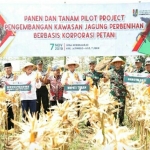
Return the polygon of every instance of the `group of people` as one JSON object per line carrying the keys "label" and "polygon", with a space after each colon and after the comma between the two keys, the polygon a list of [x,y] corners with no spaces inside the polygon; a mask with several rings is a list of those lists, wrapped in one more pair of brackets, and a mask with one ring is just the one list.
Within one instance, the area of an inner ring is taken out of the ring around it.
{"label": "group of people", "polygon": [[[31,90],[27,92],[28,91],[20,91],[21,102],[22,110],[23,117],[26,118],[26,112],[30,111],[31,114],[36,113],[39,120],[41,108],[41,103],[43,106],[44,113],[47,113],[49,111],[49,107],[52,106],[57,105],[57,103],[63,103],[67,98],[66,93],[64,90],[64,85],[69,85],[74,83],[74,82],[86,80],[86,77],[91,77],[93,81],[93,85],[95,85],[98,89],[101,78],[105,82],[110,81],[110,94],[120,103],[118,116],[120,125],[123,125],[124,118],[125,102],[127,91],[125,85],[123,84],[124,72],[124,67],[125,61],[119,57],[115,57],[110,64],[114,67],[108,71],[110,75],[107,75],[101,72],[97,72],[95,69],[96,65],[96,61],[93,60],[89,62],[89,70],[85,73],[83,75],[79,74],[76,70],[79,66],[78,62],[70,60],[66,63],[65,67],[67,71],[65,71],[61,74],[60,66],[56,65],[51,68],[52,74],[43,70],[43,61],[39,59],[35,65],[31,62],[26,63],[22,69],[23,73],[17,77],[12,73],[12,67],[11,63],[5,63],[4,66],[5,75],[1,79],[1,87],[4,88],[6,81],[26,81],[31,84]],[[145,62],[145,71],[143,69],[139,58],[135,60],[136,69],[133,71],[138,73],[142,72],[146,73],[150,73],[150,58],[147,58]],[[8,105],[8,124],[7,129],[13,128],[13,124],[10,120],[13,119],[13,114],[12,109],[10,105]],[[48,84],[50,88],[46,88]],[[117,118],[116,114],[115,115]]]}

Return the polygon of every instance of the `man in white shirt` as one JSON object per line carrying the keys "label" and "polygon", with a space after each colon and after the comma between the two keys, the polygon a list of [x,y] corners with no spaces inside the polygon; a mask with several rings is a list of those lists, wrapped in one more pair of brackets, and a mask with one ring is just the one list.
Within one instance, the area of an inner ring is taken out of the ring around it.
{"label": "man in white shirt", "polygon": [[[65,68],[69,70],[65,72],[64,72],[62,76],[61,82],[63,86],[66,85],[71,85],[76,82],[81,81],[82,81],[82,79],[78,72],[75,71],[77,67],[78,69],[79,65],[76,61],[70,60],[66,63]],[[71,93],[69,92],[64,91],[63,96],[65,99],[69,99],[69,97],[68,93]]]}
{"label": "man in white shirt", "polygon": [[22,82],[26,82],[25,81],[31,85],[31,90],[29,91],[23,91],[19,92],[21,93],[21,99],[22,113],[24,118],[26,118],[26,112],[30,111],[31,114],[36,113],[36,101],[37,97],[36,92],[37,87],[39,89],[41,87],[41,83],[39,78],[37,78],[37,75],[35,71],[32,71],[37,67],[33,64],[28,62],[28,63],[25,64],[22,70],[25,73],[21,74],[18,78],[18,81]]}

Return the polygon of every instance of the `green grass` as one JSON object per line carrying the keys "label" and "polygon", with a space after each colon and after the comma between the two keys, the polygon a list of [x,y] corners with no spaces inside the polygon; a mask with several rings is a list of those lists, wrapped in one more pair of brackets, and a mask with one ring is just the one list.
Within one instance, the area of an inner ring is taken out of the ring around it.
{"label": "green grass", "polygon": [[0,150],[4,150],[4,143],[5,139],[4,141],[4,135],[1,134],[0,137]]}
{"label": "green grass", "polygon": [[94,150],[92,147],[92,143],[90,142],[91,136],[92,138],[93,130],[89,127],[85,126],[85,123],[83,122],[81,123],[80,123],[78,127],[79,127],[80,132],[79,136],[78,134],[77,136],[69,146],[69,150]]}

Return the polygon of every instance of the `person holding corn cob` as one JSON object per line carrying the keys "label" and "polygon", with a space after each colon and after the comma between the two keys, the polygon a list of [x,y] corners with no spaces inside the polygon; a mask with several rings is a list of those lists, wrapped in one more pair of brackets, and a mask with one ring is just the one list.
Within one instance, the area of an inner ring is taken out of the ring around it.
{"label": "person holding corn cob", "polygon": [[[1,78],[0,83],[0,87],[3,88],[5,87],[5,82],[9,81],[13,81],[17,79],[17,76],[12,73],[12,67],[11,63],[5,63],[4,66],[5,75]],[[8,103],[7,108],[7,114],[8,112],[7,117],[7,124],[6,129],[11,130],[9,129],[14,128],[14,125],[11,121],[11,119],[14,119],[14,115],[12,109],[12,107],[9,101],[6,101],[7,105]]]}
{"label": "person holding corn cob", "polygon": [[150,57],[147,57],[145,61],[145,71],[142,73],[146,73],[150,74]]}
{"label": "person holding corn cob", "polygon": [[95,69],[96,65],[96,61],[95,60],[91,60],[89,63],[89,71],[88,72],[83,74],[82,78],[84,79],[82,80],[86,80],[86,77],[91,77],[93,81],[93,85],[95,85],[98,89],[98,84],[100,80],[100,78],[103,78],[104,77],[102,73],[97,72]]}
{"label": "person holding corn cob", "polygon": [[26,118],[26,114],[29,110],[31,114],[36,113],[36,99],[37,101],[36,89],[39,89],[41,86],[40,78],[37,78],[37,75],[35,71],[33,70],[37,67],[35,65],[29,62],[27,62],[22,69],[22,70],[24,73],[19,76],[17,81],[23,82],[21,81],[26,81],[31,84],[31,91],[22,91],[20,92],[21,102],[23,118],[27,119]]}
{"label": "person holding corn cob", "polygon": [[119,111],[117,116],[117,113],[114,114],[116,118],[119,118],[119,125],[123,126],[124,117],[125,105],[125,101],[127,93],[127,91],[125,85],[123,83],[124,73],[124,69],[122,65],[126,64],[125,63],[120,57],[115,57],[112,61],[111,63],[114,67],[114,69],[111,69],[109,72],[109,76],[106,76],[106,78],[104,78],[104,82],[107,82],[109,78],[110,80],[110,93],[114,98],[116,100],[119,102],[120,102]]}
{"label": "person holding corn cob", "polygon": [[42,83],[41,88],[37,89],[36,91],[37,97],[36,106],[36,110],[38,114],[37,118],[39,119],[39,116],[41,108],[41,101],[43,106],[45,115],[49,109],[48,110],[49,106],[49,101],[48,94],[48,90],[45,83],[44,82],[44,78],[46,74],[45,70],[44,72],[43,69],[43,60],[37,60],[36,66],[37,68],[36,74],[37,72],[37,78],[39,78],[41,82]]}
{"label": "person holding corn cob", "polygon": [[[63,73],[62,77],[61,82],[63,86],[66,85],[71,85],[75,82],[80,81],[82,81],[82,79],[78,72],[76,72],[76,68],[80,67],[79,66],[79,65],[76,61],[72,60],[70,60],[66,63],[65,67],[67,70],[67,71]],[[67,92],[65,90],[63,93],[63,97],[66,99],[68,99],[68,95],[69,96]]]}
{"label": "person holding corn cob", "polygon": [[54,65],[56,66],[53,66],[51,70],[53,71],[53,75],[49,76],[51,75],[46,76],[44,80],[45,80],[45,83],[50,85],[50,96],[51,94],[50,101],[50,105],[52,106],[57,105],[57,101],[59,103],[63,103],[63,87],[61,83],[61,77],[62,77],[60,73],[60,69],[61,69],[58,65]]}
{"label": "person holding corn cob", "polygon": [[144,69],[142,66],[142,59],[140,57],[136,57],[135,60],[135,66],[136,68],[132,71],[135,73],[141,73],[145,70]]}

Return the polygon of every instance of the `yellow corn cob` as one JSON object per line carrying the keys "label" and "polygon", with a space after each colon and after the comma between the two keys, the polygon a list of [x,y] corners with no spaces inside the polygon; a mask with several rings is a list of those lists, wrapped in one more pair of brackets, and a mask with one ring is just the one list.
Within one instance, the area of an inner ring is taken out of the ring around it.
{"label": "yellow corn cob", "polygon": [[18,76],[17,75],[17,73],[14,73],[14,77]]}
{"label": "yellow corn cob", "polygon": [[67,120],[67,114],[66,114],[62,116],[63,120],[63,121]]}
{"label": "yellow corn cob", "polygon": [[1,90],[0,91],[0,97],[7,97],[7,94],[6,94],[4,89],[3,89]]}
{"label": "yellow corn cob", "polygon": [[51,111],[47,112],[47,115],[51,118],[52,117],[52,113],[50,112]]}
{"label": "yellow corn cob", "polygon": [[69,105],[69,102],[67,100],[64,105],[64,108],[67,109]]}
{"label": "yellow corn cob", "polygon": [[67,72],[67,78],[69,78],[69,72]]}
{"label": "yellow corn cob", "polygon": [[76,127],[75,126],[74,131],[79,134],[80,132],[78,128]]}
{"label": "yellow corn cob", "polygon": [[37,132],[32,132],[30,135],[30,143],[35,142],[36,136],[37,136]]}
{"label": "yellow corn cob", "polygon": [[10,134],[14,133],[14,129],[12,129],[8,130],[2,129],[1,128],[0,133],[6,133]]}
{"label": "yellow corn cob", "polygon": [[98,90],[96,86],[93,87],[94,96],[97,97],[98,95]]}
{"label": "yellow corn cob", "polygon": [[47,72],[48,73],[50,73],[51,69],[50,65],[49,67],[48,65]]}
{"label": "yellow corn cob", "polygon": [[148,87],[144,90],[143,95],[150,94],[150,87]]}
{"label": "yellow corn cob", "polygon": [[75,73],[74,76],[75,79],[79,81],[79,77],[77,73]]}
{"label": "yellow corn cob", "polygon": [[36,73],[36,79],[40,78],[39,77],[39,75],[37,71]]}

